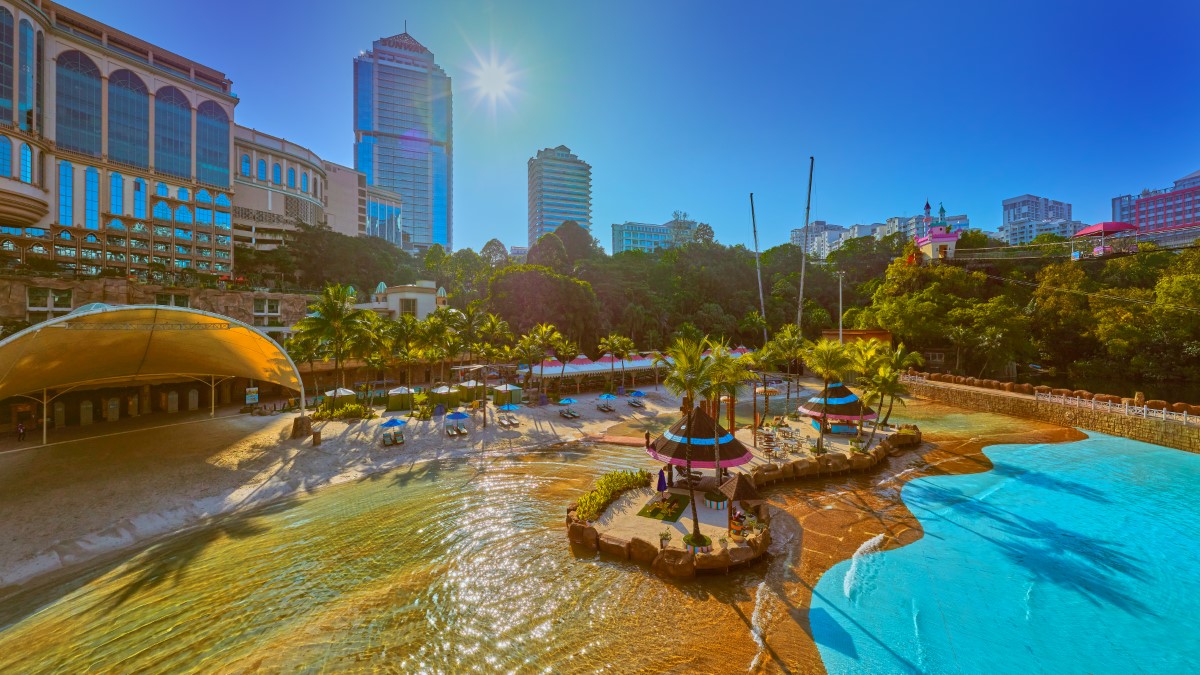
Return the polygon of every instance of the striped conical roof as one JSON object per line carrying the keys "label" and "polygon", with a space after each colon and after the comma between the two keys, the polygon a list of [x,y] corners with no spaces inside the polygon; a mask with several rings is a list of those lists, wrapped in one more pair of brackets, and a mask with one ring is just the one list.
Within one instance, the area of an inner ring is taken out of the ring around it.
{"label": "striped conical roof", "polygon": [[691,430],[687,424],[687,416],[683,418],[653,442],[647,451],[655,459],[679,466],[686,466],[689,438],[691,446],[691,463],[694,468],[715,468],[718,452],[721,466],[725,467],[741,465],[751,461],[751,452],[729,432],[725,430],[698,406],[693,412]]}
{"label": "striped conical roof", "polygon": [[802,414],[817,418],[824,416],[831,420],[848,420],[853,421],[869,419],[875,415],[875,411],[864,405],[860,399],[840,381],[829,384],[819,395],[813,397],[799,407],[798,411]]}

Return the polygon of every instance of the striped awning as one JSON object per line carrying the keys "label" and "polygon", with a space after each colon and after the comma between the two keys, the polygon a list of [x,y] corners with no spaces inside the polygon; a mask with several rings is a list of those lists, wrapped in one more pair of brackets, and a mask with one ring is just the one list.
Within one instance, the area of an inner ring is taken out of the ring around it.
{"label": "striped awning", "polygon": [[859,397],[855,394],[841,382],[831,383],[818,395],[810,399],[798,408],[799,413],[815,418],[824,417],[829,420],[854,421],[871,419],[875,415],[875,411],[864,405]]}

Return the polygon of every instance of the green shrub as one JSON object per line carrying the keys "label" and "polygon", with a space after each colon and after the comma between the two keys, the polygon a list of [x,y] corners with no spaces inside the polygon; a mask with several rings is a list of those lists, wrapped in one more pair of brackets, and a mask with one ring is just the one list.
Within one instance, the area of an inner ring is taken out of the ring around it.
{"label": "green shrub", "polygon": [[582,520],[590,521],[596,518],[614,501],[627,490],[640,488],[649,486],[651,479],[649,472],[642,470],[636,471],[616,471],[605,474],[598,479],[595,486],[578,500],[576,516]]}
{"label": "green shrub", "polygon": [[368,406],[357,403],[350,403],[332,410],[327,407],[323,407],[312,414],[313,419],[318,421],[336,419],[372,419],[377,416],[373,410]]}

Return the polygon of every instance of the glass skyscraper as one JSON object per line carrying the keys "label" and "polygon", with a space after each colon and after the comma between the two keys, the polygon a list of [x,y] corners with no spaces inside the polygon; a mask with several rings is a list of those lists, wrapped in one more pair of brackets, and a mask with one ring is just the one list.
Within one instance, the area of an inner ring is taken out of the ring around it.
{"label": "glass skyscraper", "polygon": [[402,231],[383,238],[403,243],[408,250],[426,249],[436,243],[449,250],[453,247],[452,118],[451,78],[434,62],[434,54],[406,33],[374,41],[371,49],[354,60],[355,96],[354,115],[355,137],[355,168],[365,174],[368,184],[400,195],[403,207],[399,221]]}

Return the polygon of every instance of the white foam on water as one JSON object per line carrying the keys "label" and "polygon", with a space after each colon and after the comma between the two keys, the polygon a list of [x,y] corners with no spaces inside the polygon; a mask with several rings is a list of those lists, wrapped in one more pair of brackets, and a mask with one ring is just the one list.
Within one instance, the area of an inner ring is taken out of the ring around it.
{"label": "white foam on water", "polygon": [[757,586],[755,605],[751,618],[751,636],[757,646],[757,651],[749,667],[748,672],[756,671],[766,651],[766,647],[762,622],[766,615],[765,600],[770,593],[765,580]]}
{"label": "white foam on water", "polygon": [[863,560],[865,556],[878,550],[885,540],[885,534],[881,533],[863,543],[853,555],[850,567],[844,578],[843,587],[845,598],[852,599],[852,593],[865,579],[865,564]]}
{"label": "white foam on water", "polygon": [[917,652],[916,654],[917,664],[923,672],[926,670],[926,645],[924,640],[921,635],[920,624],[920,612],[914,597],[911,601],[911,611],[913,627],[914,642],[917,646]]}

